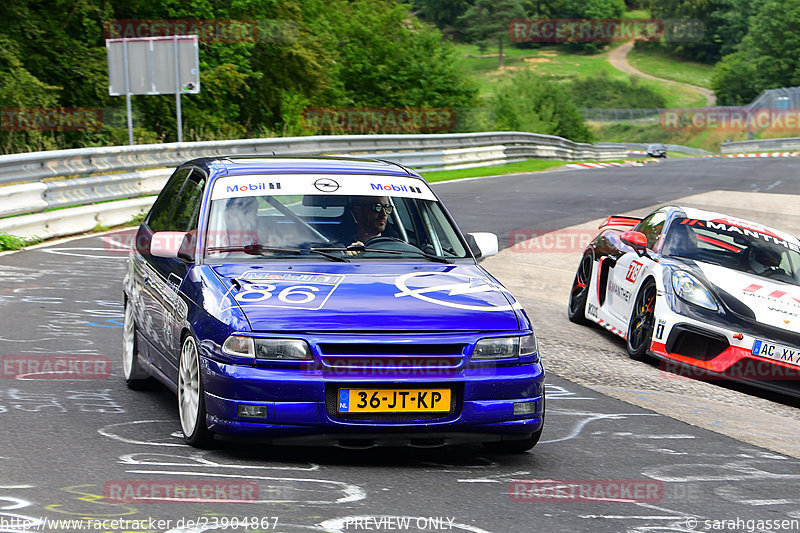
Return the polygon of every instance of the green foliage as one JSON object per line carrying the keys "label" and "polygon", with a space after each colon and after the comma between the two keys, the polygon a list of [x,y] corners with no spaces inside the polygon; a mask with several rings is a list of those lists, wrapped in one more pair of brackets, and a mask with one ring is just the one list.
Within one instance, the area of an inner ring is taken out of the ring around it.
{"label": "green foliage", "polygon": [[[452,43],[443,40],[441,32],[409,16],[408,7],[391,0],[133,0],[4,0],[0,5],[4,25],[0,29],[0,107],[83,107],[101,110],[104,122],[98,130],[0,132],[0,151],[11,152],[127,143],[124,97],[109,97],[104,25],[118,20],[161,20],[242,21],[242,25],[257,23],[260,31],[251,38],[231,40],[200,40],[201,93],[182,97],[185,141],[312,133],[304,129],[301,117],[305,107],[461,107],[474,105],[476,86],[460,71]],[[175,100],[173,95],[132,97],[136,143],[176,141]]]}
{"label": "green foliage", "polygon": [[503,45],[510,41],[508,34],[509,25],[512,20],[525,18],[526,14],[523,4],[523,0],[476,0],[475,4],[468,9],[465,14],[459,17],[458,21],[463,27],[463,31],[468,42],[476,43],[481,51],[485,52],[491,42],[498,43],[499,68],[503,66]]}
{"label": "green foliage", "polygon": [[757,14],[751,18],[747,35],[737,47],[737,51],[724,57],[715,67],[712,83],[720,105],[739,105],[749,102],[765,89],[800,85],[800,59],[797,52],[800,48],[800,3],[788,3],[778,0],[766,0],[760,8]]}
{"label": "green foliage", "polygon": [[625,10],[625,5],[624,0],[562,0],[556,3],[556,11],[557,15],[563,18],[584,19],[614,19],[621,18]]}
{"label": "green foliage", "polygon": [[580,102],[582,107],[599,108],[662,108],[666,106],[666,102],[663,96],[649,87],[640,83],[638,77],[632,75],[629,82],[618,79],[611,79],[606,72],[601,72],[592,77],[576,79],[570,82],[569,89],[575,102]]}
{"label": "green foliage", "polygon": [[746,52],[735,52],[724,57],[720,62],[715,65],[712,80],[712,88],[715,93],[718,105],[745,105],[757,97],[760,92],[755,65],[747,56]]}
{"label": "green foliage", "polygon": [[488,101],[494,116],[496,130],[524,131],[561,136],[577,142],[591,142],[592,136],[567,89],[558,83],[546,79],[525,71],[517,74],[508,82],[500,86]]}
{"label": "green foliage", "polygon": [[0,251],[17,250],[21,249],[27,246],[35,244],[41,241],[41,239],[33,238],[26,239],[0,232]]}
{"label": "green foliage", "polygon": [[685,42],[677,41],[651,44],[650,46],[664,48],[668,51],[689,60],[711,63],[718,61],[723,55],[733,52],[746,33],[749,18],[759,11],[765,0],[651,0],[650,9],[653,18],[665,20],[692,19],[700,22],[703,30],[699,39],[691,39]]}
{"label": "green foliage", "polygon": [[341,2],[341,8],[334,9],[330,20],[335,23],[332,31],[338,50],[337,58],[339,86],[342,96],[339,105],[383,107],[458,107],[472,104],[477,89],[456,67],[456,51],[452,44],[443,40],[440,32],[409,18],[405,7],[381,0],[355,0],[351,2]]}
{"label": "green foliage", "polygon": [[412,6],[425,21],[432,23],[442,30],[450,32],[456,30],[457,19],[465,13],[474,2],[474,0],[414,0]]}

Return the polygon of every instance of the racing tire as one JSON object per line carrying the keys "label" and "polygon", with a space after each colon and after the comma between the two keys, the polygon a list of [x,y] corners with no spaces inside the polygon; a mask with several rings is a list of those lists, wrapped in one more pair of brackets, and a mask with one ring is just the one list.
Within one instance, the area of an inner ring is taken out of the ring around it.
{"label": "racing tire", "polygon": [[648,359],[648,352],[652,339],[655,320],[654,313],[657,290],[654,281],[648,280],[643,285],[636,296],[626,338],[626,347],[629,355],[633,360],[643,361]]}
{"label": "racing tire", "polygon": [[127,387],[132,390],[141,390],[146,388],[152,383],[152,379],[142,366],[140,362],[133,307],[130,302],[126,301],[124,310],[123,333],[123,350],[122,359],[123,375]]}
{"label": "racing tire", "polygon": [[571,322],[583,325],[587,325],[592,322],[587,318],[585,313],[590,281],[592,273],[593,260],[590,254],[585,254],[582,258],[575,276],[570,294],[567,311],[568,317]]}
{"label": "racing tire", "polygon": [[179,416],[185,442],[193,447],[204,448],[209,446],[213,440],[213,435],[206,426],[206,411],[204,395],[204,388],[200,366],[200,360],[196,341],[190,333],[183,341],[180,354],[178,377],[178,404]]}
{"label": "racing tire", "polygon": [[537,444],[541,437],[543,429],[543,425],[539,430],[533,433],[529,438],[518,440],[505,440],[482,443],[484,447],[491,452],[505,454],[517,454],[524,453],[532,449]]}

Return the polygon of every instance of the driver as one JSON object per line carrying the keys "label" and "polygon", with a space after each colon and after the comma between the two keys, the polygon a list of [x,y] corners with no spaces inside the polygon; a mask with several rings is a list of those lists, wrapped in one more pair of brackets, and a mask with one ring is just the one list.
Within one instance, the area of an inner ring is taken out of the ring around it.
{"label": "driver", "polygon": [[748,259],[751,269],[758,274],[773,272],[785,273],[779,266],[781,262],[781,253],[773,247],[761,244],[753,244],[750,248],[748,254]]}
{"label": "driver", "polygon": [[[363,196],[365,197],[355,197],[351,206],[351,211],[356,222],[356,233],[354,241],[349,246],[358,246],[363,245],[370,240],[381,236],[386,229],[388,217],[393,211],[394,207],[389,201],[388,197],[375,197]],[[359,252],[349,251],[347,255],[354,255]]]}

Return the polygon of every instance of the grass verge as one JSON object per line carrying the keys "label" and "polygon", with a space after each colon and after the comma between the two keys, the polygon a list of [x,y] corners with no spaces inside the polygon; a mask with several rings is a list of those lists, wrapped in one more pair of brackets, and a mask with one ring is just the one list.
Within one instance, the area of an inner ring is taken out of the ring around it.
{"label": "grass verge", "polygon": [[[520,162],[512,163],[502,165],[453,170],[420,172],[428,183],[446,181],[457,179],[523,173],[539,172],[575,163],[597,162],[599,161],[563,161],[541,160],[528,160]],[[606,162],[615,162],[630,161],[633,159],[625,159],[625,160],[603,161]]]}
{"label": "grass verge", "polygon": [[644,51],[633,48],[628,55],[628,62],[638,70],[653,76],[678,82],[685,83],[710,89],[713,66],[704,64],[677,59],[665,54],[653,51]]}
{"label": "grass verge", "polygon": [[[498,83],[509,79],[517,71],[528,70],[542,76],[561,81],[590,77],[604,72],[610,79],[630,81],[631,76],[614,68],[608,61],[608,52],[621,43],[613,43],[603,51],[595,54],[583,54],[569,53],[556,46],[548,46],[536,49],[520,49],[512,47],[504,47],[505,56],[503,69],[498,69],[497,47],[489,47],[485,54],[481,54],[476,45],[467,44],[457,44],[462,67],[478,85],[480,96],[485,97],[492,93]],[[679,86],[670,83],[638,78],[638,83],[647,86],[664,97],[667,107],[701,107],[705,105],[705,97],[689,87]]]}
{"label": "grass verge", "polygon": [[33,238],[26,239],[4,233],[0,233],[0,251],[18,250],[31,245],[41,242],[41,239]]}

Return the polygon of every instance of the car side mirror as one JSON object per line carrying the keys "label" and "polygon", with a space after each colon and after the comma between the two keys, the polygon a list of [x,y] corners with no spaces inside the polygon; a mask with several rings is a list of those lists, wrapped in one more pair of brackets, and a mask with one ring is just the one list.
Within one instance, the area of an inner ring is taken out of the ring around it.
{"label": "car side mirror", "polygon": [[620,240],[625,244],[631,247],[640,256],[647,256],[647,238],[643,233],[632,230],[623,232],[620,236]]}
{"label": "car side mirror", "polygon": [[187,262],[194,262],[194,253],[195,237],[193,232],[162,231],[153,233],[150,244],[150,252],[154,257],[177,258]]}
{"label": "car side mirror", "polygon": [[473,254],[477,258],[486,258],[497,254],[499,249],[499,241],[497,235],[493,233],[483,232],[477,232],[475,233],[468,233],[466,236],[466,240]]}

